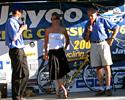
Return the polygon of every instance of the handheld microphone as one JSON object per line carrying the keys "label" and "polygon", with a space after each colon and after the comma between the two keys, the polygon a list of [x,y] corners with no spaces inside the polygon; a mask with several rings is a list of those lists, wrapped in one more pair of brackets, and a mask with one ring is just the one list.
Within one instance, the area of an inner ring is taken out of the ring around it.
{"label": "handheld microphone", "polygon": [[90,19],[90,22],[89,27],[88,27],[90,32],[92,32],[93,28],[92,26],[94,22],[92,22],[94,21]]}
{"label": "handheld microphone", "polygon": [[23,17],[20,19],[22,20],[22,24],[25,25],[25,18]]}
{"label": "handheld microphone", "polygon": [[25,22],[25,18],[23,17],[21,17],[22,25],[20,26],[25,25],[25,29],[23,30],[27,30],[27,26]]}

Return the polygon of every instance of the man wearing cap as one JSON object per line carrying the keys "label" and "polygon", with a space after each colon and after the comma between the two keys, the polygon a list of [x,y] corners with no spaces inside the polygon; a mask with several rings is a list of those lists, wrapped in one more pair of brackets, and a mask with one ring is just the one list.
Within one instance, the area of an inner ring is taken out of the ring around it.
{"label": "man wearing cap", "polygon": [[19,17],[20,18],[22,14],[22,10],[19,9],[15,9],[17,10],[12,11],[12,17],[8,19],[8,21],[6,23],[5,29],[6,33],[5,42],[6,44],[9,48],[9,55],[11,60],[12,72],[12,100],[22,100],[23,96],[27,83],[29,75],[29,72],[27,62],[26,56],[23,49],[24,47],[24,43],[22,35],[22,32],[27,29],[27,25],[21,25],[19,21]]}
{"label": "man wearing cap", "polygon": [[[83,34],[83,38],[87,41],[86,42],[90,41],[91,43],[91,51],[90,55],[91,61],[91,66],[96,67],[97,74],[98,78],[99,90],[96,94],[96,96],[98,96],[106,94],[107,96],[111,96],[112,95],[111,90],[111,72],[110,65],[112,65],[112,61],[110,47],[112,44],[119,30],[119,29],[118,25],[115,24],[108,20],[97,15],[98,13],[97,8],[96,8],[93,6],[92,6],[88,8],[87,12],[89,19],[86,25],[85,26],[85,30]],[[105,71],[106,79],[106,88],[104,88],[103,83],[103,71],[104,73]],[[109,34],[108,29],[112,30],[112,34]],[[104,68],[104,71],[103,70]]]}

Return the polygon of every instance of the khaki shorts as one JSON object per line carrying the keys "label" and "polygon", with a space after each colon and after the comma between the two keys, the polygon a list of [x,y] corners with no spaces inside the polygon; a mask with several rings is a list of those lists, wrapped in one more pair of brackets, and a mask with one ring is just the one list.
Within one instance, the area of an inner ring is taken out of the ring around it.
{"label": "khaki shorts", "polygon": [[107,42],[108,41],[102,41],[104,42],[96,43],[91,43],[91,47],[92,45],[91,49],[90,58],[91,62],[91,66],[96,67],[101,66],[112,65],[112,61],[110,47]]}

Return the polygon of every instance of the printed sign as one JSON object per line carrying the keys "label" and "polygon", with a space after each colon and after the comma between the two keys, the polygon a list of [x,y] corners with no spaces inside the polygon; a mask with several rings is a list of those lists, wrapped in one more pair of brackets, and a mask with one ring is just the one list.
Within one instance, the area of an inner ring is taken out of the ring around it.
{"label": "printed sign", "polygon": [[[37,74],[40,62],[38,61],[38,57],[42,55],[44,52],[43,44],[44,44],[45,29],[51,25],[51,17],[52,13],[57,12],[61,17],[61,21],[64,26],[65,26],[69,36],[70,36],[70,45],[68,49],[66,51],[66,55],[68,59],[72,59],[81,58],[84,56],[85,52],[91,48],[91,44],[89,42],[85,42],[85,41],[82,37],[85,27],[85,25],[88,19],[87,13],[87,9],[88,5],[80,3],[75,3],[69,2],[68,4],[64,2],[60,3],[61,4],[54,2],[45,2],[41,3],[15,3],[3,5],[2,3],[0,6],[1,11],[0,13],[1,17],[0,18],[0,48],[1,46],[0,53],[0,59],[6,58],[7,57],[7,62],[9,62],[10,61],[9,56],[4,57],[2,56],[6,54],[8,55],[8,50],[4,43],[5,39],[5,25],[7,20],[12,14],[12,10],[18,8],[24,9],[23,14],[23,16],[25,20],[25,22],[28,26],[28,30],[24,31],[23,33],[23,37],[25,40],[26,47],[25,50],[27,56],[28,64],[30,72],[30,79],[37,80]],[[115,23],[117,23],[120,27],[118,34],[116,37],[112,47],[111,48],[112,56],[115,68],[125,65],[125,23],[125,13],[124,8],[124,4],[121,6],[115,7],[111,7],[105,6],[100,8],[101,10],[102,11],[98,14],[101,16],[110,20]],[[76,78],[75,83],[71,89],[72,92],[77,91],[84,91],[85,86],[81,76]],[[3,64],[3,62],[6,62],[5,59],[4,60],[0,60],[0,70],[4,69],[7,66],[5,65],[9,66],[8,69],[11,69],[11,67],[10,63],[6,63],[6,65]],[[72,68],[72,69],[77,67],[77,63],[79,63],[79,61],[75,61],[75,63],[74,61],[70,67]],[[105,7],[111,8],[107,11],[105,11]],[[93,84],[92,80],[90,78],[90,83]],[[7,75],[7,80],[11,79]],[[10,70],[7,71],[9,71],[9,75],[11,76],[11,74]],[[33,45],[29,45],[30,43],[32,41]],[[109,34],[112,33],[110,32],[112,31],[108,30]],[[11,81],[7,81],[8,83]],[[97,7],[99,7],[98,4]],[[34,45],[36,46],[32,47]]]}

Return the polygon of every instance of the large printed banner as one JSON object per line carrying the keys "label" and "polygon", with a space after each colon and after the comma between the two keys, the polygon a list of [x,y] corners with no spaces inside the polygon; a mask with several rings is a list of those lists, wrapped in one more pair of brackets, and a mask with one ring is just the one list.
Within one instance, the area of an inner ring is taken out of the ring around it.
{"label": "large printed banner", "polygon": [[[24,31],[23,34],[25,41],[37,41],[37,46],[34,47],[38,48],[38,52],[37,49],[33,50],[28,49],[29,55],[31,52],[31,56],[28,58],[30,62],[34,61],[34,60],[32,56],[36,54],[35,59],[37,56],[37,52],[39,57],[40,56],[44,53],[43,44],[44,37],[45,33],[45,29],[51,25],[51,17],[52,13],[56,12],[60,14],[61,16],[61,21],[64,26],[65,26],[68,33],[71,39],[69,48],[67,49],[66,54],[68,59],[82,58],[84,56],[84,52],[85,52],[90,49],[91,45],[90,43],[86,42],[85,41],[82,37],[82,33],[84,32],[85,25],[87,20],[88,20],[87,14],[86,10],[87,12],[88,5],[85,4],[80,2],[81,3],[65,3],[45,2],[37,3],[16,3],[6,4],[0,5],[0,48],[1,46],[0,53],[0,80],[7,80],[6,73],[5,73],[1,70],[8,66],[3,66],[4,59],[2,59],[4,54],[5,56],[8,52],[8,48],[4,45],[5,35],[5,24],[7,20],[12,14],[12,10],[18,8],[24,9],[23,16],[25,20],[25,23],[28,24],[28,30]],[[99,11],[100,16],[104,17],[118,24],[120,27],[118,35],[116,37],[112,47],[111,46],[113,61],[118,63],[114,63],[114,66],[118,67],[119,66],[124,66],[125,64],[125,60],[124,62],[125,56],[125,11],[124,7],[125,5],[115,7],[113,6],[101,6],[97,4],[94,4],[99,8],[100,12]],[[77,78],[79,79],[76,79],[76,84],[73,86],[72,91],[82,91],[85,86],[83,81],[81,78]],[[38,67],[37,62],[34,69],[32,65],[31,77],[35,74],[36,74]],[[73,62],[75,63],[71,65],[73,65],[77,64],[77,62]],[[105,10],[105,8],[107,8],[110,10]],[[111,33],[110,29],[108,33]],[[8,61],[4,63],[10,63]]]}
{"label": "large printed banner", "polygon": [[[28,30],[23,32],[24,39],[29,40],[34,39],[39,40],[37,39],[42,39],[44,38],[44,34],[45,28],[49,27],[49,26],[51,23],[51,18],[50,18],[53,12],[56,12],[60,14],[61,15],[62,23],[66,28],[69,35],[71,39],[71,43],[67,56],[69,58],[76,57],[80,57],[83,55],[83,51],[90,48],[90,43],[86,43],[85,40],[82,39],[82,35],[87,18],[86,10],[88,6],[83,3],[84,4],[78,3],[54,3],[50,2],[46,3],[47,2],[43,3],[23,3],[11,4],[1,5],[0,30],[0,40],[3,41],[5,40],[5,24],[7,20],[11,15],[12,14],[11,11],[17,7],[25,10],[23,15],[27,24],[28,24]],[[108,7],[112,10],[106,11],[108,12],[102,10],[106,7],[101,8],[103,7],[100,8],[102,13],[100,15],[103,17],[107,18],[116,23],[120,25],[120,29],[116,39],[112,48],[112,52],[114,55],[121,54],[119,55],[124,55],[125,54],[124,50],[125,26],[125,18],[124,4],[123,6],[117,7]],[[51,6],[46,6],[49,5]]]}

